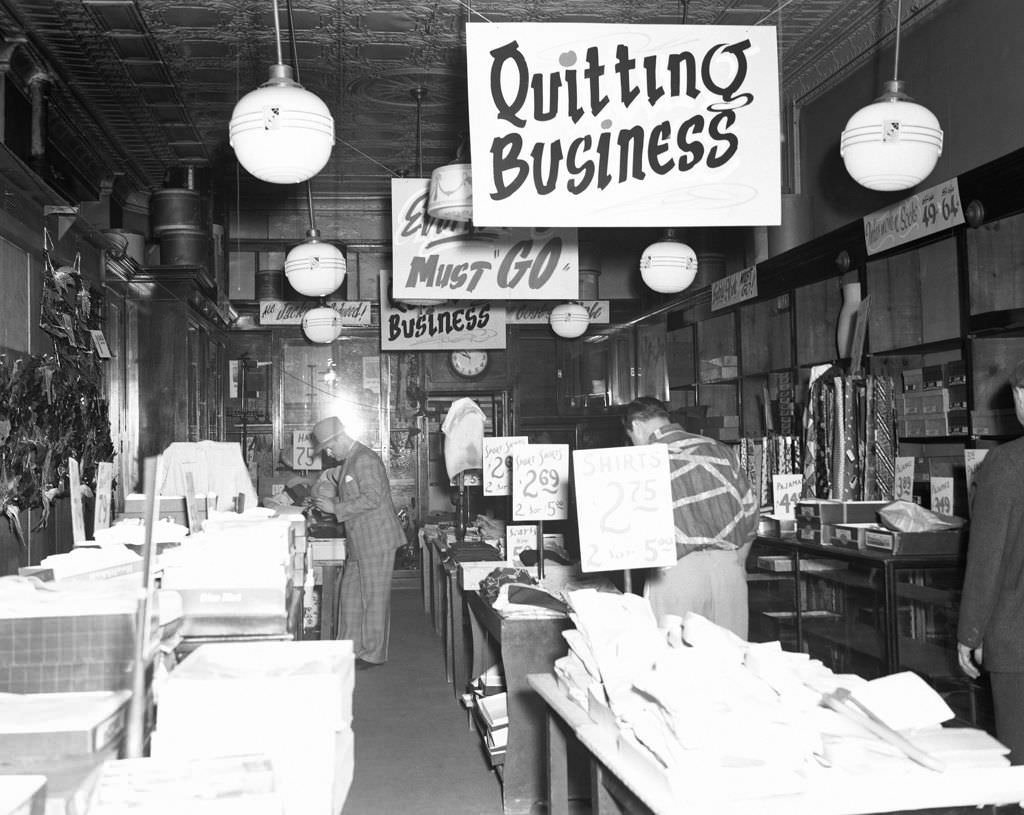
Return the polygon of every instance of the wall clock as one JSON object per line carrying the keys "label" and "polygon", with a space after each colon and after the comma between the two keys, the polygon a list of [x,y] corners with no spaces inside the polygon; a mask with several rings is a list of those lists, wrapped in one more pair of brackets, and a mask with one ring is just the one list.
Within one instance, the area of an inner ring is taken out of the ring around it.
{"label": "wall clock", "polygon": [[484,374],[488,367],[490,360],[489,353],[484,350],[457,350],[451,352],[449,356],[449,365],[453,373],[460,377],[470,379],[476,378]]}

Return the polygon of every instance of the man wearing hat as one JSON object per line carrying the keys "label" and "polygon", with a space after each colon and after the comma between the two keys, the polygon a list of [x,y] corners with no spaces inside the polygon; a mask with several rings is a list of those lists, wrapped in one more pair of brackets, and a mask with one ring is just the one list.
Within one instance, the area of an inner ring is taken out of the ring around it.
{"label": "man wearing hat", "polygon": [[341,585],[339,638],[353,641],[357,668],[363,669],[386,662],[387,656],[390,594],[395,553],[406,541],[394,508],[387,474],[382,460],[375,452],[348,436],[340,419],[331,416],[316,423],[311,434],[315,453],[325,451],[344,464],[323,471],[312,490],[314,505],[345,523],[347,557]]}

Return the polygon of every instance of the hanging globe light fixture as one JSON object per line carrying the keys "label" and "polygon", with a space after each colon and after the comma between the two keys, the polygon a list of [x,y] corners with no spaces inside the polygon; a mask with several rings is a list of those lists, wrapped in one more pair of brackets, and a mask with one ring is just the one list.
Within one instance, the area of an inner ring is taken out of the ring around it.
{"label": "hanging globe light fixture", "polygon": [[311,297],[325,297],[336,291],[344,281],[347,269],[345,257],[339,249],[331,243],[320,240],[320,234],[316,227],[311,184],[307,181],[306,186],[310,223],[310,227],[306,233],[306,240],[291,249],[286,256],[284,267],[285,273],[290,285],[299,293]]}
{"label": "hanging globe light fixture", "polygon": [[342,330],[342,323],[341,316],[334,309],[322,304],[321,306],[311,309],[304,314],[302,320],[302,328],[305,335],[311,342],[322,344],[331,343],[339,336]]}
{"label": "hanging globe light fixture", "polygon": [[568,339],[578,338],[586,332],[590,322],[589,312],[583,304],[574,301],[557,305],[552,308],[549,317],[549,323],[554,333],[560,337]]}
{"label": "hanging globe light fixture", "polygon": [[905,93],[904,84],[898,77],[901,18],[901,4],[898,0],[897,9],[894,78],[884,84],[883,93],[871,104],[859,110],[851,116],[841,136],[840,151],[847,171],[857,183],[869,189],[883,191],[904,190],[915,186],[932,172],[943,149],[943,132],[936,116]]}
{"label": "hanging globe light fixture", "polygon": [[314,94],[306,90],[294,79],[291,66],[283,64],[277,1],[273,0],[273,9],[278,63],[270,66],[268,81],[244,96],[235,105],[229,125],[229,140],[241,165],[254,176],[269,183],[282,184],[300,183],[317,174],[328,162],[334,142],[334,120],[325,103]]}
{"label": "hanging globe light fixture", "polygon": [[698,261],[695,251],[688,245],[677,240],[674,228],[668,228],[662,240],[652,244],[645,249],[640,260],[640,271],[643,282],[654,291],[661,293],[678,293],[689,287],[695,278],[698,270]]}

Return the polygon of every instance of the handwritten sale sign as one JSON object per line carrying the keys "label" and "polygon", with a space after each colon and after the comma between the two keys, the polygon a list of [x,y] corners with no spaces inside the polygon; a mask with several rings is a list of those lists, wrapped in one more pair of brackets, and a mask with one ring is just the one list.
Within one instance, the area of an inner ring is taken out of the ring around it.
{"label": "handwritten sale sign", "polygon": [[383,269],[380,274],[381,318],[381,351],[403,350],[504,349],[506,345],[506,312],[503,306],[487,302],[470,302],[450,303],[434,306],[409,306],[393,300],[390,295],[390,273]]}
{"label": "handwritten sale sign", "polygon": [[676,556],[668,452],[666,445],[654,445],[573,451],[574,474],[581,553],[581,569],[585,572],[667,566],[676,564]]}
{"label": "handwritten sale sign", "polygon": [[535,520],[564,520],[568,513],[569,446],[565,444],[527,444],[515,447],[513,451],[513,468],[512,497],[514,521]]}
{"label": "handwritten sale sign", "polygon": [[473,172],[473,221],[478,226],[744,226],[780,224],[779,95],[775,27],[766,26],[471,23],[467,25],[468,96]]}
{"label": "handwritten sale sign", "polygon": [[757,267],[753,266],[712,282],[712,290],[711,311],[722,309],[750,299],[756,298],[758,294],[757,283]]}
{"label": "handwritten sale sign", "polygon": [[394,294],[396,298],[479,299],[576,299],[579,294],[579,268],[576,230],[537,227],[511,228],[506,226],[480,227],[475,224],[435,219],[426,213],[429,179],[392,179],[392,231]]}
{"label": "handwritten sale sign", "polygon": [[319,470],[323,468],[321,455],[318,453],[314,454],[314,445],[311,438],[311,430],[303,430],[299,431],[293,431],[291,465],[293,470]]}
{"label": "handwritten sale sign", "polygon": [[958,180],[954,178],[906,198],[894,205],[867,215],[863,219],[866,248],[869,255],[893,248],[965,222],[959,191]]}
{"label": "handwritten sale sign", "polygon": [[513,448],[519,445],[528,443],[528,437],[524,436],[498,437],[491,437],[483,436],[482,468],[483,476],[483,495],[510,495],[510,459]]}
{"label": "handwritten sale sign", "polygon": [[[259,325],[300,325],[306,312],[317,307],[315,304],[270,300],[259,302]],[[324,304],[338,312],[343,326],[354,326],[367,327],[371,325],[371,301],[335,301],[327,300]]]}

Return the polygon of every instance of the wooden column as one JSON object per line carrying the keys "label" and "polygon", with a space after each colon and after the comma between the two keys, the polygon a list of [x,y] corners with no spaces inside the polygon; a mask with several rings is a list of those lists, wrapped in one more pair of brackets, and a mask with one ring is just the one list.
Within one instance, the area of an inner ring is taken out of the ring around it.
{"label": "wooden column", "polygon": [[30,162],[33,169],[42,177],[47,177],[46,143],[47,139],[48,100],[49,90],[52,79],[50,75],[42,71],[38,71],[30,78],[29,83],[31,102],[31,125]]}

